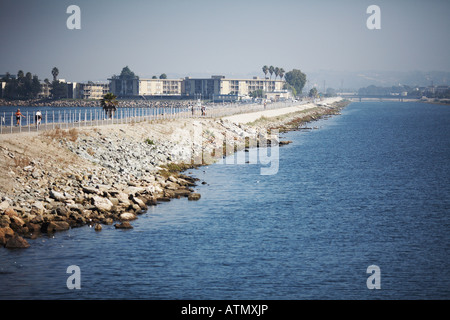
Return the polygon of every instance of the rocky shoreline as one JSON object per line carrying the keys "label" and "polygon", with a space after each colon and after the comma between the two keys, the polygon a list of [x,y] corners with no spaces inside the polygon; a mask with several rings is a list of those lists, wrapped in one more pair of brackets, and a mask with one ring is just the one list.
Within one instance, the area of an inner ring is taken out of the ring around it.
{"label": "rocky shoreline", "polygon": [[[0,167],[4,173],[1,178],[0,201],[0,245],[6,248],[25,248],[30,246],[27,240],[69,229],[89,225],[99,232],[103,225],[113,225],[117,228],[133,228],[132,221],[146,212],[147,208],[172,199],[185,197],[192,201],[198,201],[202,196],[194,191],[200,181],[182,173],[191,168],[213,163],[224,155],[231,154],[242,148],[250,148],[258,145],[249,145],[247,141],[267,141],[270,130],[277,129],[281,131],[295,130],[305,123],[327,115],[337,114],[347,104],[340,102],[327,107],[321,106],[295,114],[291,114],[271,119],[262,119],[247,125],[239,125],[220,119],[180,119],[107,126],[62,130],[58,129],[37,134],[3,135],[0,147]],[[280,146],[289,141],[278,141]]]}

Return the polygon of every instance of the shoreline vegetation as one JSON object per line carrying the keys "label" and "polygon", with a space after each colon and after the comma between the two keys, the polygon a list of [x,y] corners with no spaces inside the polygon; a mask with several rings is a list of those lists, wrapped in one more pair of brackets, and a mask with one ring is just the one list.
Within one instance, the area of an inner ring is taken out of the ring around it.
{"label": "shoreline vegetation", "polygon": [[[186,198],[190,201],[198,201],[202,196],[195,191],[195,187],[206,182],[189,176],[191,169],[214,163],[223,157],[244,149],[257,147],[269,141],[269,132],[275,129],[280,132],[309,129],[307,125],[313,121],[337,114],[351,102],[346,100],[340,100],[328,105],[314,105],[304,110],[268,118],[264,117],[246,124],[240,124],[222,119],[176,119],[98,127],[74,128],[67,130],[58,129],[37,133],[27,133],[0,136],[0,168],[3,173],[0,178],[0,245],[6,248],[26,248],[30,246],[27,240],[50,235],[56,232],[89,225],[99,232],[104,225],[113,225],[118,229],[131,229],[133,220],[145,213],[148,207],[179,198]],[[278,141],[279,147],[291,141]]]}

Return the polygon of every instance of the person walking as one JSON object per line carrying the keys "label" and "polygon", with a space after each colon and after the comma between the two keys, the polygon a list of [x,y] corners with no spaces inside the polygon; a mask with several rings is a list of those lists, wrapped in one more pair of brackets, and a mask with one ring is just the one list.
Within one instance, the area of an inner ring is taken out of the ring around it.
{"label": "person walking", "polygon": [[41,122],[42,118],[42,114],[39,109],[36,113],[35,117],[36,127],[38,129],[39,129]]}
{"label": "person walking", "polygon": [[25,117],[24,118],[26,117],[21,113],[20,109],[18,109],[15,114],[16,116],[16,126],[19,126],[20,125],[21,117]]}

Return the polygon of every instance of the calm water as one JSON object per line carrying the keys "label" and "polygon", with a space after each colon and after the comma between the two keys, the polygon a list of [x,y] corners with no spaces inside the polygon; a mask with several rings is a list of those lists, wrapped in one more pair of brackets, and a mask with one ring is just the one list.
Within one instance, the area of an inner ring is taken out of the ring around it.
{"label": "calm water", "polygon": [[[0,298],[5,299],[338,299],[450,299],[450,216],[450,108],[446,106],[389,102],[377,103],[352,103],[338,116],[314,123],[320,130],[290,132],[282,136],[294,143],[280,148],[280,167],[277,175],[261,176],[259,165],[212,165],[191,172],[207,184],[196,188],[203,195],[200,201],[175,200],[152,208],[133,223],[134,230],[117,230],[107,225],[100,233],[86,227],[55,234],[54,238],[42,238],[32,241],[29,249],[12,251],[0,249]],[[66,288],[67,268],[72,264],[81,268],[81,290],[70,290]],[[381,272],[381,290],[369,290],[366,285],[369,265],[378,265]]]}

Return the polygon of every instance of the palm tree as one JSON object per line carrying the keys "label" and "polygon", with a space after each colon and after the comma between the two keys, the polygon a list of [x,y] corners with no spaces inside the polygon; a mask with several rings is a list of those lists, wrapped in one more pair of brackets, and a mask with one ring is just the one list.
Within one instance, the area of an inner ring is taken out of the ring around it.
{"label": "palm tree", "polygon": [[117,96],[116,96],[112,93],[106,93],[101,100],[101,105],[103,109],[106,113],[109,118],[112,118],[113,113],[116,111],[116,106],[118,105],[118,101],[116,100]]}
{"label": "palm tree", "polygon": [[51,72],[53,76],[53,80],[56,81],[57,77],[59,73],[59,72],[58,68],[54,67]]}
{"label": "palm tree", "polygon": [[275,81],[277,77],[278,77],[280,68],[279,67],[275,67],[274,71],[275,75]]}
{"label": "palm tree", "polygon": [[271,80],[271,77],[274,72],[274,67],[272,66],[269,67],[270,78]]}
{"label": "palm tree", "polygon": [[279,74],[280,80],[282,80],[284,76],[285,70],[282,68],[279,69]]}
{"label": "palm tree", "polygon": [[268,66],[266,65],[265,64],[262,68],[263,73],[265,74],[265,79],[269,70]]}

